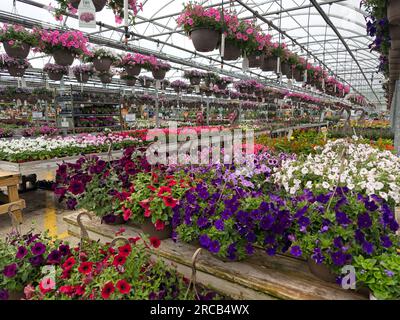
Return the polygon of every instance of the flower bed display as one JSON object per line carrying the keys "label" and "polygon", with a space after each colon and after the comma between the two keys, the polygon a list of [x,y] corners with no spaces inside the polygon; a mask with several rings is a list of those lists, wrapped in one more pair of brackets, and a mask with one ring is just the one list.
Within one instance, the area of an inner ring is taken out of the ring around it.
{"label": "flower bed display", "polygon": [[89,153],[106,152],[109,146],[105,139],[110,138],[113,142],[113,149],[120,149],[126,146],[133,145],[140,142],[137,138],[125,137],[117,134],[101,135],[89,135],[84,135],[65,137],[59,137],[47,139],[43,137],[33,138],[23,138],[16,140],[2,140],[0,143],[0,160],[15,162],[23,162],[50,159]]}
{"label": "flower bed display", "polygon": [[[117,241],[114,248],[109,244],[103,245],[96,242],[84,243],[76,247],[72,247],[68,244],[52,238],[45,234],[34,234],[31,230],[28,234],[20,235],[10,234],[7,239],[0,241],[0,269],[4,275],[0,282],[0,300],[16,299],[37,300],[52,300],[56,299],[69,300],[206,300],[221,298],[218,294],[203,287],[197,286],[195,290],[188,290],[189,279],[185,278],[173,267],[167,266],[163,261],[151,259],[151,255],[159,245],[159,240],[155,238],[131,238],[123,243]],[[55,267],[55,277],[46,276],[42,273],[44,266]]]}
{"label": "flower bed display", "polygon": [[[373,264],[367,269],[369,259],[376,257],[385,261],[374,270],[383,273],[389,261],[395,261],[400,240],[395,234],[399,228],[393,210],[394,205],[400,203],[400,159],[389,152],[383,152],[356,141],[338,140],[329,142],[323,147],[317,147],[307,157],[307,151],[312,148],[312,142],[298,153],[305,152],[298,157],[275,150],[267,151],[264,145],[256,145],[254,154],[246,155],[232,164],[186,165],[150,166],[144,157],[144,149],[127,148],[122,159],[109,163],[89,157],[80,159],[76,164],[62,164],[57,172],[56,194],[72,208],[83,208],[93,212],[105,220],[119,218],[141,225],[144,231],[147,219],[151,219],[152,232],[164,231],[166,237],[171,226],[173,240],[197,244],[226,261],[240,260],[252,255],[256,248],[262,248],[269,255],[285,253],[308,260],[312,272],[325,279],[340,280],[340,268],[347,264],[355,264],[358,273],[362,268],[368,273],[363,276],[379,297],[399,297],[390,281],[380,281],[384,287],[374,286]],[[294,138],[320,142],[321,136],[315,133],[296,133]],[[197,155],[208,160],[210,154],[208,150]],[[396,268],[391,266],[386,274],[389,278]],[[189,155],[183,157],[182,161],[189,160]],[[224,158],[230,156],[222,151]]]}

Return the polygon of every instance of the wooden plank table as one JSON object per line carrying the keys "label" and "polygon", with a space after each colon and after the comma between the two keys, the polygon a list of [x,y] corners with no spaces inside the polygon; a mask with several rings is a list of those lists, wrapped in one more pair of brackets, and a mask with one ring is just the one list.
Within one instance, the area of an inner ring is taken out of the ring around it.
{"label": "wooden plank table", "polygon": [[[73,156],[59,158],[55,158],[44,160],[31,161],[27,162],[20,163],[5,161],[0,161],[0,170],[17,172],[22,176],[33,174],[37,174],[43,172],[47,172],[52,171],[57,169],[58,165],[64,162],[76,162],[83,155],[77,155]],[[123,150],[116,150],[112,152],[112,158],[115,159],[121,158],[123,154]],[[102,159],[107,159],[108,155],[107,151],[102,153],[87,154],[84,156],[95,155]]]}
{"label": "wooden plank table", "polygon": [[[271,257],[259,250],[252,256],[242,262],[224,262],[203,249],[196,264],[197,272],[197,282],[210,287],[234,299],[256,299],[260,300],[283,299],[315,300],[342,300],[365,299],[365,297],[350,290],[341,289],[338,285],[320,280],[310,273],[306,261],[283,255]],[[191,258],[197,247],[184,243],[175,243],[170,239],[162,241],[160,248],[154,250],[155,257],[163,260],[167,263],[176,265],[178,271],[190,278],[191,273]],[[121,226],[113,226],[102,224],[99,218],[93,216],[91,220],[84,216],[81,221],[87,230],[90,239],[104,243],[111,241]],[[79,238],[80,230],[77,221],[77,215],[85,210],[80,210],[64,217],[64,221],[68,224],[68,234]],[[132,226],[124,225],[125,231],[124,236],[128,238],[137,236],[142,231]]]}
{"label": "wooden plank table", "polygon": [[[25,208],[25,202],[23,199],[19,199],[18,188],[20,177],[19,173],[15,172],[4,171],[0,171],[0,188],[7,187],[7,195],[1,194],[0,197],[0,201],[4,202],[5,204],[0,205],[0,214],[4,214],[8,213],[10,207],[15,206],[12,211],[15,215],[16,219],[22,224],[22,209]],[[21,209],[15,209],[19,207]]]}

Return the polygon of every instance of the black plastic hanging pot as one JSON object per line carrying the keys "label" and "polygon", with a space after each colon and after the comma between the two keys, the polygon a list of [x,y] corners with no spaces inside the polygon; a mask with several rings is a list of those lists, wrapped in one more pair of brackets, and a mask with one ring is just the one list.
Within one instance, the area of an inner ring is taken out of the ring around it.
{"label": "black plastic hanging pot", "polygon": [[206,28],[194,28],[190,33],[191,38],[196,51],[203,52],[209,52],[213,51],[217,47],[220,35],[221,34],[217,31],[212,29]]}
{"label": "black plastic hanging pot", "polygon": [[21,45],[17,46],[10,45],[8,41],[4,41],[3,44],[5,50],[8,56],[19,59],[26,59],[29,54],[31,46],[30,45],[25,43],[21,43]]}
{"label": "black plastic hanging pot", "polygon": [[58,49],[53,52],[53,57],[55,61],[56,64],[63,66],[71,66],[75,58],[75,54],[66,49]]}

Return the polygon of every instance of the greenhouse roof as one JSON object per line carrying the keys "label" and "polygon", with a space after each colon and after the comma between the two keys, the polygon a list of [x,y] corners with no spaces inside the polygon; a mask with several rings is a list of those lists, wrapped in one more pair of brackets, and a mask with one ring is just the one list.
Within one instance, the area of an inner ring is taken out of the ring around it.
{"label": "greenhouse roof", "polygon": [[[222,2],[226,9],[235,11],[240,19],[257,19],[257,23],[277,41],[286,43],[291,50],[307,58],[312,63],[323,66],[339,79],[350,84],[353,90],[365,96],[369,101],[383,108],[385,101],[382,85],[384,79],[383,75],[376,72],[379,64],[379,54],[370,50],[369,45],[372,41],[366,33],[364,13],[360,7],[360,0],[241,0],[231,1],[203,0],[197,2],[205,6],[220,7]],[[242,60],[226,63],[222,66],[220,57],[217,51],[210,53],[196,53],[191,41],[177,25],[176,20],[183,8],[182,1],[170,0],[143,0],[143,9],[136,18],[136,24],[128,29],[132,34],[129,40],[130,49],[154,54],[172,61],[175,68],[168,74],[172,79],[181,77],[181,70],[196,67],[221,71],[227,74],[233,73],[239,77],[247,74],[276,82],[277,78],[275,74],[252,69],[251,73],[242,71]],[[57,3],[53,0],[49,8],[49,0],[9,0],[0,7],[0,22],[16,21],[29,26],[36,23],[45,27],[58,26],[79,29],[79,24],[76,16],[72,15],[64,17],[63,21],[56,21],[51,7],[57,7]],[[90,40],[95,43],[112,47],[116,50],[124,48],[124,28],[122,24],[116,24],[113,12],[108,8],[96,14],[96,20],[102,24],[93,29],[82,29],[83,32],[90,34]],[[52,58],[37,53],[30,56],[33,67],[40,68]]]}

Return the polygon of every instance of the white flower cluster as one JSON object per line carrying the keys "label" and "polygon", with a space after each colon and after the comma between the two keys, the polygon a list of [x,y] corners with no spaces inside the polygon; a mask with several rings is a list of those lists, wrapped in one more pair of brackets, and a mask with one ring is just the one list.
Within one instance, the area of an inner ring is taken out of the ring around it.
{"label": "white flower cluster", "polygon": [[288,160],[284,161],[281,168],[274,173],[274,181],[284,187],[287,192],[294,194],[306,188],[313,190],[330,191],[334,189],[336,185],[344,187],[345,186],[352,190],[370,195],[375,194],[387,200],[391,197],[397,204],[400,203],[400,158],[388,151],[380,151],[367,144],[352,142],[342,139],[334,141],[329,141],[323,148],[319,147],[320,151],[317,155],[309,155],[305,158],[297,160]]}
{"label": "white flower cluster", "polygon": [[135,138],[112,134],[107,135],[99,135],[83,134],[76,136],[59,137],[49,138],[42,137],[30,138],[24,138],[7,140],[3,139],[0,140],[0,153],[2,156],[13,155],[26,152],[31,152],[50,151],[62,148],[77,147],[83,149],[90,146],[100,146],[108,143],[107,139],[111,139],[113,143],[121,142],[124,140],[137,140]]}

